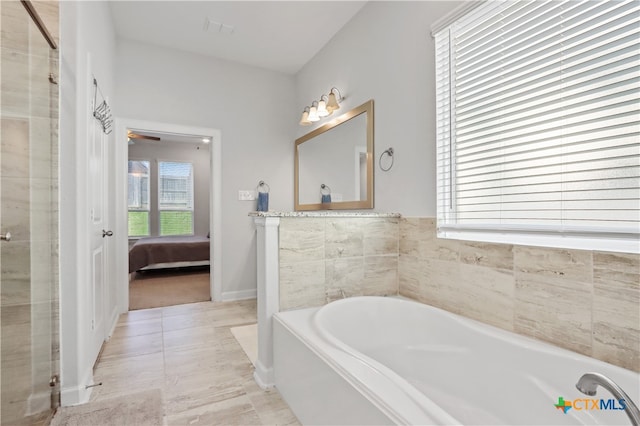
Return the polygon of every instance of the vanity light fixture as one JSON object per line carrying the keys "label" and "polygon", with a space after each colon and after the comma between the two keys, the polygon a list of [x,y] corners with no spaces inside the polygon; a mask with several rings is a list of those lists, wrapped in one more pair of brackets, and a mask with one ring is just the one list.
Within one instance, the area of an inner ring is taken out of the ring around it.
{"label": "vanity light fixture", "polygon": [[308,106],[304,108],[299,125],[306,126],[318,121],[322,118],[329,116],[336,110],[340,108],[340,103],[344,99],[339,91],[336,87],[332,87],[328,95],[323,93],[320,97],[318,101],[313,101],[310,107]]}
{"label": "vanity light fixture", "polygon": [[212,140],[211,139],[207,137],[203,137],[205,138],[202,138],[202,142],[204,143],[208,143]]}

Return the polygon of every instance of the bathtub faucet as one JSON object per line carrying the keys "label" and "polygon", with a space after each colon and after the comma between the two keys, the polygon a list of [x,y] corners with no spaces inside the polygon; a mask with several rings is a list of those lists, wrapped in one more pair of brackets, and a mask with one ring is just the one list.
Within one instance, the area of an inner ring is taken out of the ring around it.
{"label": "bathtub faucet", "polygon": [[614,395],[618,399],[623,399],[625,402],[625,412],[634,426],[640,426],[640,411],[623,389],[613,381],[604,375],[597,373],[585,373],[579,380],[576,385],[576,388],[581,392],[587,395],[591,396],[595,395],[598,385],[602,386]]}

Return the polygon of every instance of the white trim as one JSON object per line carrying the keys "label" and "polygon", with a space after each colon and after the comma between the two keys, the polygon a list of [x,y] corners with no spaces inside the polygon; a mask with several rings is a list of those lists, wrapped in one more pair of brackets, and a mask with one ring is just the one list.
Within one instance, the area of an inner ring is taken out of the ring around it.
{"label": "white trim", "polygon": [[274,386],[273,365],[273,327],[272,316],[280,310],[279,301],[279,231],[280,217],[253,217],[257,230],[256,252],[257,256],[257,313],[258,335],[258,353],[255,365],[254,378],[261,388],[265,389]]}
{"label": "white trim", "polygon": [[628,253],[640,253],[640,243],[638,239],[624,234],[617,236],[610,234],[605,237],[600,237],[584,234],[562,235],[558,233],[527,232],[523,231],[517,232],[504,230],[498,231],[447,228],[438,228],[437,233],[438,238],[474,241],[478,241],[516,245],[524,245],[551,248],[557,248]]}
{"label": "white trim", "polygon": [[221,301],[227,302],[228,301],[232,301],[252,299],[257,299],[257,289],[251,289],[249,290],[231,291],[222,293]]}
{"label": "white trim", "polygon": [[142,131],[146,130],[164,133],[210,136],[211,169],[210,178],[210,214],[211,238],[210,253],[211,265],[210,292],[213,301],[222,301],[222,224],[221,217],[222,213],[221,198],[222,182],[221,157],[222,151],[221,146],[222,142],[221,133],[218,129],[149,121],[126,118],[116,118],[116,147],[114,171],[115,175],[115,194],[116,212],[115,225],[117,268],[115,273],[118,286],[118,304],[121,313],[127,312],[129,307],[128,266],[128,230],[126,213],[128,208],[127,203],[127,168],[128,154],[127,129],[132,128]]}
{"label": "white trim", "polygon": [[119,317],[119,313],[117,311],[117,304],[114,303],[114,309],[112,313],[111,317],[107,318],[110,320],[107,324],[105,342],[109,340],[113,335],[115,331],[118,321]]}
{"label": "white trim", "polygon": [[270,389],[275,387],[275,379],[274,370],[273,366],[269,367],[265,367],[260,360],[256,360],[255,368],[253,377],[256,382],[261,389],[265,390]]}
{"label": "white trim", "polygon": [[211,267],[210,271],[211,281],[211,295],[213,301],[219,301],[223,300],[222,293],[222,287],[223,283],[222,274],[222,138],[220,130],[214,130],[210,144],[211,156],[210,183],[210,219],[209,221],[211,228],[210,240],[211,238],[210,251]]}
{"label": "white trim", "polygon": [[435,37],[435,34],[449,26],[472,10],[478,7],[488,0],[469,0],[471,1],[466,1],[461,5],[434,22],[430,27],[432,37]]}
{"label": "white trim", "polygon": [[86,403],[89,401],[93,387],[86,388],[86,384],[93,384],[93,365],[91,365],[85,373],[80,381],[80,384],[72,387],[65,387],[63,382],[61,385],[61,406],[72,406]]}

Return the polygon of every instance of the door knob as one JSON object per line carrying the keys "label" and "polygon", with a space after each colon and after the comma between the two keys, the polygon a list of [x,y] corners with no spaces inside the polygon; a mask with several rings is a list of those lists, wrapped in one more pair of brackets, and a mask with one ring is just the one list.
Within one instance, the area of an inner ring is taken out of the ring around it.
{"label": "door knob", "polygon": [[11,233],[9,232],[4,233],[6,234],[0,234],[0,240],[3,241],[7,241],[7,242],[11,240]]}
{"label": "door knob", "polygon": [[110,230],[108,231],[102,230],[102,236],[103,238],[107,236],[109,237],[113,236],[113,232]]}

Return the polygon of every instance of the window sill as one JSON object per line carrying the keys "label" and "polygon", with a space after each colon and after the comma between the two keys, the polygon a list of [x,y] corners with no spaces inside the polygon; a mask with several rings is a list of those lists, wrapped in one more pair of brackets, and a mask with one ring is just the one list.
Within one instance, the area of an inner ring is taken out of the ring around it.
{"label": "window sill", "polygon": [[496,231],[443,227],[438,227],[437,232],[438,238],[516,245],[572,249],[592,251],[613,252],[640,254],[640,240],[637,234],[623,234],[617,235],[609,234],[603,236],[571,234],[549,233],[537,231]]}

